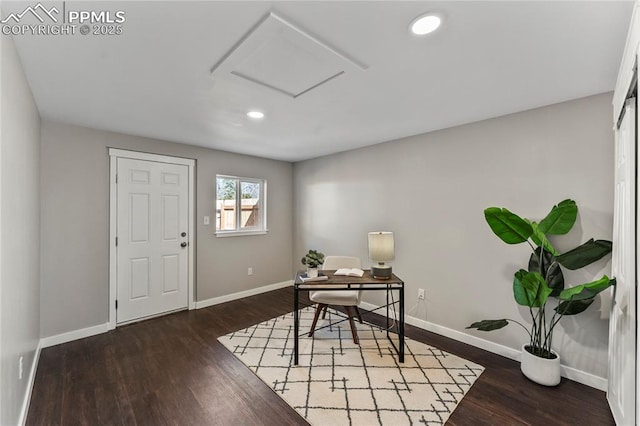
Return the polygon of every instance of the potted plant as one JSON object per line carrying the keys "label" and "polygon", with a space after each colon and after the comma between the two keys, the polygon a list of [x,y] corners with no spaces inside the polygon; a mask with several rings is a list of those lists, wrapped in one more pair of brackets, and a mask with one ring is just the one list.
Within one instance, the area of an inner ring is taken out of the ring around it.
{"label": "potted plant", "polygon": [[[560,356],[552,349],[553,331],[563,316],[579,314],[587,309],[593,302],[597,294],[614,284],[616,279],[610,279],[605,275],[595,281],[566,288],[562,268],[574,270],[584,267],[602,258],[611,252],[612,245],[610,241],[591,239],[576,248],[561,254],[553,246],[547,236],[567,234],[573,226],[576,220],[578,209],[575,201],[567,199],[554,206],[548,215],[538,223],[521,217],[504,208],[492,207],[485,209],[484,214],[487,222],[494,233],[503,241],[508,244],[528,243],[532,250],[527,269],[521,269],[514,273],[513,288],[514,299],[519,305],[528,307],[532,322],[529,327],[516,320],[507,318],[475,322],[468,327],[484,331],[490,331],[500,329],[513,322],[523,327],[530,337],[529,342],[522,347],[521,369],[525,376],[537,383],[549,386],[556,386],[560,381]],[[553,308],[553,313],[548,315],[547,308]]]}
{"label": "potted plant", "polygon": [[324,262],[324,254],[315,250],[309,250],[307,254],[301,259],[301,263],[307,267],[307,276],[311,278],[312,277],[318,277],[318,266]]}

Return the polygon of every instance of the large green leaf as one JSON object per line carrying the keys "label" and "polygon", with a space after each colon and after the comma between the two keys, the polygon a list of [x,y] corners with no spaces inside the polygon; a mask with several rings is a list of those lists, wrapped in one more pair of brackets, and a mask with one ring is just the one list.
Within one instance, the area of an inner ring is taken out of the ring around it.
{"label": "large green leaf", "polygon": [[541,307],[546,301],[552,290],[547,284],[541,274],[537,272],[529,272],[521,268],[514,276],[513,286],[514,298],[519,305],[531,307]]}
{"label": "large green leaf", "polygon": [[567,252],[556,257],[556,260],[563,266],[571,270],[575,270],[588,265],[600,259],[610,253],[612,249],[612,245],[611,241],[603,240],[596,240],[590,239],[590,240],[568,252]]}
{"label": "large green leaf", "polygon": [[539,225],[535,222],[530,222],[533,232],[531,236],[532,241],[539,247],[541,246],[545,248],[545,250],[551,253],[555,256],[559,254],[555,248],[551,244],[544,233],[540,230]]}
{"label": "large green leaf", "polygon": [[616,282],[605,275],[598,280],[592,282],[579,285],[563,290],[558,297],[563,300],[568,301],[592,299],[599,293],[615,283]]}
{"label": "large green leaf", "polygon": [[491,331],[499,329],[504,327],[508,325],[508,321],[505,319],[501,319],[497,320],[484,320],[476,322],[465,328],[468,329],[473,328],[477,329],[481,331]]}
{"label": "large green leaf", "polygon": [[524,269],[520,269],[514,276],[513,287],[514,298],[516,302],[520,305],[525,306],[530,306],[530,301],[535,297],[528,298],[526,290],[522,284],[522,280],[527,273]]}
{"label": "large green leaf", "polygon": [[606,275],[596,281],[580,285],[563,290],[558,297],[563,300],[555,309],[555,311],[562,315],[575,315],[580,313],[587,309],[593,302],[596,295],[610,286],[615,284],[615,279],[609,279]]}
{"label": "large green leaf", "polygon": [[539,223],[539,229],[542,233],[547,234],[559,235],[568,233],[573,226],[576,220],[578,209],[574,200],[567,199],[554,206],[547,216]]}
{"label": "large green leaf", "polygon": [[522,284],[527,290],[530,294],[535,294],[534,307],[538,307],[542,306],[546,303],[547,299],[552,292],[552,289],[548,285],[544,278],[538,273],[534,272],[529,272],[522,281]]}
{"label": "large green leaf", "polygon": [[542,260],[540,257],[541,253],[541,249],[539,246],[534,253],[530,256],[528,267],[529,272],[538,272],[544,277],[547,284],[552,290],[550,296],[557,297],[564,288],[564,277],[559,264],[555,261],[555,257],[545,249],[542,253]]}
{"label": "large green leaf", "polygon": [[507,244],[518,244],[527,241],[533,231],[531,225],[517,215],[504,208],[490,207],[484,210],[485,219],[494,233]]}
{"label": "large green leaf", "polygon": [[554,310],[562,315],[575,315],[580,313],[584,311],[593,303],[594,299],[592,298],[585,300],[578,300],[564,301],[559,304]]}

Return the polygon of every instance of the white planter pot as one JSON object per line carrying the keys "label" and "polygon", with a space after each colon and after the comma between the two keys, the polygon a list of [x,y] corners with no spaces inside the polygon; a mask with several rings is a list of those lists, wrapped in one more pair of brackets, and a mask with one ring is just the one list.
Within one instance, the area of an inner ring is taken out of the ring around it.
{"label": "white planter pot", "polygon": [[307,268],[307,276],[311,278],[319,277],[318,276],[318,269],[316,268]]}
{"label": "white planter pot", "polygon": [[536,383],[546,386],[555,386],[559,384],[561,379],[560,362],[560,356],[554,351],[551,352],[557,357],[553,359],[542,358],[529,353],[524,347],[529,345],[522,345],[521,366],[521,371],[527,378]]}

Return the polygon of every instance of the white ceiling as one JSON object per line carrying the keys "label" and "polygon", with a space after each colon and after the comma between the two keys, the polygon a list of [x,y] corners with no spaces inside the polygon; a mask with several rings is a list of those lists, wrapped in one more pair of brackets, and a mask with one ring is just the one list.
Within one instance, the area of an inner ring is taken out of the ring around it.
{"label": "white ceiling", "polygon": [[[13,36],[42,118],[58,121],[287,161],[297,161],[613,90],[633,6],[631,1],[440,1],[323,1],[222,1],[98,2],[65,2],[66,9],[124,11],[123,35]],[[434,10],[445,15],[445,24],[437,33],[421,38],[409,34],[408,25],[417,15]],[[35,2],[2,2],[3,16],[20,11]],[[264,111],[265,119],[256,122],[245,115],[250,108]]]}

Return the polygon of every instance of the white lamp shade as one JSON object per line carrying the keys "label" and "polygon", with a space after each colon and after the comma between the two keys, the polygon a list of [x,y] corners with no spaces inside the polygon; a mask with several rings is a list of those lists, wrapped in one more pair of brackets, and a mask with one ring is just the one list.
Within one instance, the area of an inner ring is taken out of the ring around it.
{"label": "white lamp shade", "polygon": [[369,257],[371,261],[378,262],[384,262],[394,260],[394,237],[392,232],[380,232],[372,232],[368,233],[368,237]]}

